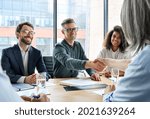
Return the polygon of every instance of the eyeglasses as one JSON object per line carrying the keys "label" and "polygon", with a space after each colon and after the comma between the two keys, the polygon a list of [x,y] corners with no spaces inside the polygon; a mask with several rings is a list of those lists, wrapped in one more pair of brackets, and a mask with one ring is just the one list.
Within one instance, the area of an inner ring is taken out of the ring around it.
{"label": "eyeglasses", "polygon": [[22,32],[26,35],[30,34],[31,35],[33,36],[35,33],[34,31],[24,30],[20,31]]}
{"label": "eyeglasses", "polygon": [[67,32],[73,32],[73,31],[77,32],[78,31],[78,27],[73,27],[75,28],[67,28],[69,29],[65,28],[63,29]]}

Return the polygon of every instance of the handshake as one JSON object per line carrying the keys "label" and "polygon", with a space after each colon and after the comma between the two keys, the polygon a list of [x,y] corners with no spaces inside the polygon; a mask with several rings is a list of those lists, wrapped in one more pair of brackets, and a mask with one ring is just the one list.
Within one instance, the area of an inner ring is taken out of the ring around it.
{"label": "handshake", "polygon": [[103,71],[108,67],[115,67],[122,71],[125,71],[128,66],[128,65],[131,61],[131,59],[118,59],[104,58],[99,58],[97,59],[93,60],[95,61],[87,61],[85,65],[86,70],[88,68],[90,68],[96,70],[98,72],[102,72]]}
{"label": "handshake", "polygon": [[87,61],[85,64],[85,69],[91,68],[92,69],[97,70],[95,71],[100,72],[106,69],[107,66],[102,58],[98,58],[100,59],[96,59],[93,61]]}

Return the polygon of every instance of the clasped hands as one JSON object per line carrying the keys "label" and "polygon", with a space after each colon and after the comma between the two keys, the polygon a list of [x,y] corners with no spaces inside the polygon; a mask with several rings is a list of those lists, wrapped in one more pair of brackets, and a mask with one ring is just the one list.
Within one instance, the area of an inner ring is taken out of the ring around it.
{"label": "clasped hands", "polygon": [[[107,66],[106,65],[103,61],[103,59],[95,59],[95,60],[91,62],[91,68],[95,70],[97,72],[101,72],[106,69]],[[91,79],[96,81],[100,81],[101,80],[99,74],[100,73],[95,73],[91,75]]]}
{"label": "clasped hands", "polygon": [[99,59],[95,59],[93,62],[94,64],[94,68],[92,68],[98,72],[102,72],[105,68],[106,70],[107,65],[105,64],[104,59],[100,58],[97,58]]}

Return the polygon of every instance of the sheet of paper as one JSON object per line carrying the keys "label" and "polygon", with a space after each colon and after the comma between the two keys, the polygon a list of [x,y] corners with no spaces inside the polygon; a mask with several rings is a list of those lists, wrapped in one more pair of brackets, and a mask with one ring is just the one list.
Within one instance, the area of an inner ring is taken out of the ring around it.
{"label": "sheet of paper", "polygon": [[[24,91],[19,91],[17,93],[20,96],[29,96],[29,97],[33,95],[37,95],[41,93],[43,93],[48,95],[49,94],[50,94],[49,91],[46,88],[41,89],[37,92],[37,89],[36,88],[35,89],[25,90]],[[39,93],[37,94],[37,93]]]}
{"label": "sheet of paper", "polygon": [[26,90],[33,89],[35,87],[29,84],[21,83],[14,83],[16,84],[12,84],[13,88],[17,91]]}
{"label": "sheet of paper", "polygon": [[46,87],[50,87],[55,85],[57,85],[50,82],[46,82]]}
{"label": "sheet of paper", "polygon": [[102,83],[98,81],[94,81],[90,79],[69,79],[61,81],[60,82],[61,85],[72,86],[82,86],[89,85],[100,84]]}
{"label": "sheet of paper", "polygon": [[98,89],[93,91],[93,89],[91,92],[102,96],[103,94],[104,96],[104,92],[105,88],[101,88],[103,89]]}

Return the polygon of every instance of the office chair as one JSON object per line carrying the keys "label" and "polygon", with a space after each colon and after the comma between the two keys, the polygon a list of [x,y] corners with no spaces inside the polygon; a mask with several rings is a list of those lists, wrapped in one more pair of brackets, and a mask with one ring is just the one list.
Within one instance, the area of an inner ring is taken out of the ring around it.
{"label": "office chair", "polygon": [[51,56],[43,56],[43,59],[46,66],[49,77],[49,78],[53,78],[53,57]]}

